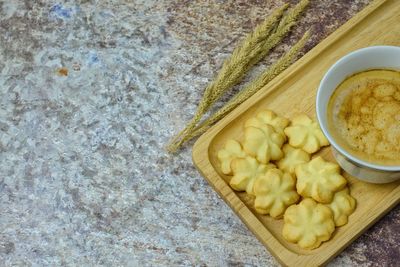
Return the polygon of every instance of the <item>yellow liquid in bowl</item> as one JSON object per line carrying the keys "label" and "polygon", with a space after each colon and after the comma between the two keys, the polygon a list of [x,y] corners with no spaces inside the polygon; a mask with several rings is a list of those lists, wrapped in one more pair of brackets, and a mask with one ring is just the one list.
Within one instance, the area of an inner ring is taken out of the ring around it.
{"label": "yellow liquid in bowl", "polygon": [[368,162],[380,165],[393,166],[400,165],[400,72],[391,70],[369,70],[351,76],[341,83],[335,90],[328,103],[327,115],[328,129],[335,140],[339,145],[355,157]]}

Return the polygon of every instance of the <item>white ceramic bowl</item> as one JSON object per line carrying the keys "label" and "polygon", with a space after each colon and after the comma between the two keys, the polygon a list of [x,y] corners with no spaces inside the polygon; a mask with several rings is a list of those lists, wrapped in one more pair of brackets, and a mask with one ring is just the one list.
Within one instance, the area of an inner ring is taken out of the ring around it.
{"label": "white ceramic bowl", "polygon": [[332,146],[334,155],[339,164],[345,171],[361,180],[372,183],[388,183],[400,179],[400,166],[386,166],[369,163],[351,155],[336,142],[328,130],[327,123],[327,106],[330,98],[334,91],[341,82],[353,74],[370,69],[391,69],[400,70],[400,47],[390,46],[372,46],[351,52],[336,62],[327,72],[321,81],[317,92],[316,105],[316,111],[318,120],[322,130]]}

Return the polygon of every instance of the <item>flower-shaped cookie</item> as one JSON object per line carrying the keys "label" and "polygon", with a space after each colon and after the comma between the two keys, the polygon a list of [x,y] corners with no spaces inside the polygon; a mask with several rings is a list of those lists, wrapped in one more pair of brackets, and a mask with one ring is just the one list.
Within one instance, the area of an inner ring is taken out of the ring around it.
{"label": "flower-shaped cookie", "polygon": [[300,195],[304,197],[311,197],[315,200],[319,202],[328,204],[332,201],[334,193],[344,188],[347,182],[347,181],[344,177],[340,175],[340,169],[338,165],[330,162],[325,161],[320,157],[316,157],[309,162],[296,166],[295,171],[297,179],[297,190]]}
{"label": "flower-shaped cookie", "polygon": [[283,237],[289,242],[296,243],[302,248],[307,249],[314,249],[320,246],[323,241],[329,240],[335,229],[332,211],[329,208],[322,204],[317,203],[312,199],[306,198],[297,205],[290,206],[286,211],[284,215]]}
{"label": "flower-shaped cookie", "polygon": [[231,167],[234,174],[230,182],[230,186],[237,191],[246,191],[249,195],[254,195],[253,191],[253,187],[255,179],[260,175],[266,174],[267,170],[276,167],[272,164],[260,164],[255,158],[249,157],[244,158],[237,158],[232,160]]}
{"label": "flower-shaped cookie", "polygon": [[340,226],[345,225],[348,221],[348,216],[355,210],[356,204],[356,200],[349,194],[349,190],[346,186],[346,188],[338,192],[336,192],[331,203],[326,205],[333,211],[334,217],[334,221],[336,226]]}
{"label": "flower-shaped cookie", "polygon": [[222,173],[229,175],[232,174],[231,165],[232,160],[236,158],[242,158],[246,157],[246,153],[244,152],[240,143],[235,140],[231,139],[230,139],[225,143],[225,147],[223,149],[219,150],[217,156],[221,164],[221,169]]}
{"label": "flower-shaped cookie", "polygon": [[297,193],[295,186],[296,182],[295,178],[289,173],[285,173],[278,169],[274,168],[268,170],[265,175],[261,175],[257,177],[254,184],[255,206],[256,211],[261,214],[270,214],[272,217],[277,218],[281,216],[285,211],[287,207],[297,202],[300,197]]}
{"label": "flower-shaped cookie", "polygon": [[310,155],[306,152],[301,149],[297,149],[287,144],[285,144],[282,149],[284,154],[283,158],[277,162],[277,166],[282,170],[289,173],[294,174],[295,172],[295,167],[300,164],[309,162],[310,160]]}
{"label": "flower-shaped cookie", "polygon": [[288,126],[290,121],[286,118],[277,116],[273,111],[268,110],[264,110],[260,112],[255,116],[256,117],[251,118],[245,122],[245,127],[250,127],[250,126],[254,127],[259,128],[266,124],[272,126],[276,132],[280,134],[286,138],[285,134],[284,133],[284,129]]}
{"label": "flower-shaped cookie", "polygon": [[319,150],[323,146],[329,145],[329,142],[323,134],[317,122],[313,122],[307,115],[302,114],[292,119],[292,125],[284,129],[285,134],[288,136],[290,145],[297,148],[300,148],[309,153],[313,153]]}
{"label": "flower-shaped cookie", "polygon": [[275,132],[272,126],[268,125],[263,125],[262,128],[258,128],[250,126],[245,128],[245,135],[243,145],[245,152],[250,155],[257,158],[261,163],[267,163],[271,160],[276,160],[281,159],[283,155],[281,148],[285,139],[281,135]]}

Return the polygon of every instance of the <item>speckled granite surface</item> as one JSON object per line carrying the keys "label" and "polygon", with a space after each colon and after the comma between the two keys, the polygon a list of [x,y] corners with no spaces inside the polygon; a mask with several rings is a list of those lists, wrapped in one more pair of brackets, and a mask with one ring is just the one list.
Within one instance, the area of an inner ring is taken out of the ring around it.
{"label": "speckled granite surface", "polygon": [[[203,89],[238,40],[276,6],[282,4],[283,0],[261,1],[184,1],[72,0],[63,2],[50,0],[0,1],[0,241],[0,266],[151,266],[197,265],[202,266],[243,266],[278,265],[273,258],[203,179],[193,166],[189,147],[174,157],[165,153],[163,147],[172,134],[181,129],[194,111]],[[336,258],[330,265],[363,266],[396,266],[400,259],[400,210],[398,206]],[[315,0],[295,33],[284,42],[289,44],[309,26],[314,25],[314,35],[307,49],[311,48],[366,5],[369,1]],[[276,58],[287,46],[275,50],[271,58]]]}

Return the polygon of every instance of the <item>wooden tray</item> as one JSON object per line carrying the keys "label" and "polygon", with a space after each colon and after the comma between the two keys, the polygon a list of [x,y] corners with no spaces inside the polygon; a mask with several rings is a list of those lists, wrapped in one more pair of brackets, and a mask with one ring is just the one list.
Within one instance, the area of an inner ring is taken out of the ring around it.
{"label": "wooden tray", "polygon": [[[286,242],[282,237],[281,231],[283,224],[282,220],[275,220],[268,216],[257,215],[253,208],[253,200],[246,194],[233,191],[228,184],[230,177],[223,175],[219,170],[219,163],[216,157],[216,153],[229,138],[242,139],[244,121],[263,108],[268,108],[289,118],[298,113],[306,113],[315,118],[315,102],[316,90],[321,79],[329,67],[342,56],[354,50],[364,47],[375,45],[391,45],[400,46],[400,0],[379,0],[372,3],[271,82],[256,94],[241,105],[199,138],[193,148],[193,160],[197,168],[208,181],[270,252],[281,264],[291,266],[317,266],[325,264],[339,253],[400,201],[400,182],[383,185],[375,185],[362,182],[345,174],[349,181],[352,194],[357,199],[357,207],[355,211],[349,218],[349,223],[342,227],[337,228],[331,240],[322,244],[319,248],[310,251],[299,248],[297,245]],[[330,148],[325,148],[320,153],[325,159],[334,161]]]}

